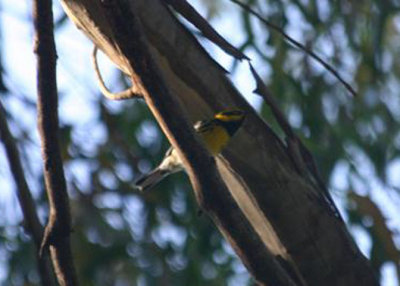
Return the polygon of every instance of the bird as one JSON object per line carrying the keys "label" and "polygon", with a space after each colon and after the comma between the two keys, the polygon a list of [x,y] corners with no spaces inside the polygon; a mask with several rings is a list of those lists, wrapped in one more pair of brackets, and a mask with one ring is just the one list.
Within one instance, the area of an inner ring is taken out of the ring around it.
{"label": "bird", "polygon": [[[211,119],[199,121],[194,124],[194,129],[202,138],[209,152],[214,156],[218,155],[221,152],[238,130],[242,124],[245,118],[245,112],[239,109],[232,109],[230,110],[226,110],[216,113]],[[136,188],[140,191],[146,191],[152,188],[166,177],[174,173],[184,170],[183,164],[176,150],[171,146],[166,153],[160,164],[154,169],[137,180],[135,183]]]}

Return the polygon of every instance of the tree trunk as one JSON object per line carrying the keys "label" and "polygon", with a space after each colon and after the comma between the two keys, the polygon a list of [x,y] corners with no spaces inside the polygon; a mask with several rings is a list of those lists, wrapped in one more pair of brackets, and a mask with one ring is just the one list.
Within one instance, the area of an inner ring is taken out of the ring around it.
{"label": "tree trunk", "polygon": [[[219,212],[212,212],[214,219],[224,236],[229,240],[252,274],[261,284],[279,285],[378,285],[368,262],[360,252],[348,232],[345,225],[320,198],[322,190],[312,184],[299,173],[288,154],[287,147],[257,115],[234,87],[226,76],[226,72],[215,62],[209,56],[196,40],[177,20],[162,0],[130,0],[125,19],[137,17],[148,45],[153,59],[169,91],[176,99],[180,108],[184,109],[192,122],[209,117],[216,112],[229,107],[238,107],[249,112],[244,125],[221,156],[217,158],[217,167],[222,178],[229,190],[224,201],[216,200],[215,204],[224,204]],[[115,36],[115,28],[109,16],[110,10],[105,6],[114,1],[74,0],[62,0],[63,7],[71,19],[122,71],[131,76],[140,77],[141,73],[133,67],[131,58],[124,52],[122,40]],[[208,200],[212,200],[213,192],[204,192]],[[278,280],[270,279],[277,272],[282,274]],[[236,212],[235,217],[231,220],[226,214]],[[131,22],[127,20],[125,28],[129,31]],[[125,41],[135,41],[135,38],[126,38]],[[167,123],[172,118],[162,118]],[[227,222],[235,222],[227,227]],[[253,255],[256,249],[259,255]]]}

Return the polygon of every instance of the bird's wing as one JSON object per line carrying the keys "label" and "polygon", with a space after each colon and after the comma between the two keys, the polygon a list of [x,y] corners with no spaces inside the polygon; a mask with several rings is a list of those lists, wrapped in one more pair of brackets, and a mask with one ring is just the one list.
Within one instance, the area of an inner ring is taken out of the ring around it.
{"label": "bird's wing", "polygon": [[[201,133],[206,132],[212,128],[215,124],[214,120],[201,120],[203,121],[199,121],[194,124],[194,129],[195,129],[197,133]],[[166,152],[164,158],[170,156],[173,150],[173,149],[172,145]]]}
{"label": "bird's wing", "polygon": [[172,146],[170,147],[169,148],[166,152],[164,156],[164,158],[169,156],[169,154],[170,156],[173,150],[173,147]]}
{"label": "bird's wing", "polygon": [[203,120],[195,123],[194,127],[197,133],[203,133],[208,131],[214,127],[216,123],[215,120]]}

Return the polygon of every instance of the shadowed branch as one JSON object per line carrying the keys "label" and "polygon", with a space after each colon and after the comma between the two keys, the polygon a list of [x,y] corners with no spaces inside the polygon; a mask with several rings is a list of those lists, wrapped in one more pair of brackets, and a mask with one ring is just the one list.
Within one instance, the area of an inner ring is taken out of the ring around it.
{"label": "shadowed branch", "polygon": [[282,268],[249,224],[230,194],[216,169],[215,161],[200,142],[188,122],[175,97],[171,94],[162,77],[158,68],[153,60],[141,29],[140,23],[133,11],[126,6],[120,1],[108,1],[105,5],[105,12],[120,52],[125,56],[128,61],[132,79],[135,85],[139,87],[143,94],[146,102],[173,146],[179,153],[185,165],[194,189],[197,200],[201,207],[208,213],[231,244],[260,285],[296,285]]}
{"label": "shadowed branch", "polygon": [[200,30],[203,35],[219,47],[228,54],[234,57],[239,60],[245,59],[249,60],[249,58],[239,50],[232,45],[221,36],[209,23],[209,22],[202,17],[186,0],[163,0],[170,5],[180,14],[187,20]]}
{"label": "shadowed branch", "polygon": [[33,3],[33,15],[35,30],[34,47],[34,51],[37,57],[37,87],[38,101],[37,105],[38,111],[38,125],[42,149],[42,156],[44,164],[44,176],[50,211],[48,224],[45,229],[44,236],[41,245],[40,254],[49,246],[54,269],[55,268],[58,281],[60,285],[78,285],[75,270],[73,265],[70,244],[70,233],[71,229],[69,204],[58,139],[58,100],[56,78],[56,53],[53,30],[52,0],[35,0]]}
{"label": "shadowed branch", "polygon": [[[16,187],[16,191],[23,215],[24,219],[24,225],[26,232],[30,234],[38,252],[39,250],[43,234],[43,228],[38,218],[33,198],[32,198],[30,190],[26,181],[20,158],[19,152],[15,140],[10,131],[7,122],[5,109],[0,101],[0,139],[3,143],[5,148],[7,158]],[[47,253],[41,256],[37,255],[37,259],[39,274],[43,285],[50,285],[48,286],[56,285],[54,280],[53,271]]]}
{"label": "shadowed branch", "polygon": [[335,216],[342,220],[340,213],[335,204],[325,184],[320,175],[313,156],[311,152],[307,148],[293,130],[282,111],[281,111],[279,107],[267,86],[263,82],[260,77],[251,64],[250,65],[250,70],[256,82],[256,88],[254,92],[261,96],[270,108],[279,125],[286,135],[287,151],[295,166],[298,172],[316,186],[321,193],[317,193],[317,195],[323,195],[324,199]]}

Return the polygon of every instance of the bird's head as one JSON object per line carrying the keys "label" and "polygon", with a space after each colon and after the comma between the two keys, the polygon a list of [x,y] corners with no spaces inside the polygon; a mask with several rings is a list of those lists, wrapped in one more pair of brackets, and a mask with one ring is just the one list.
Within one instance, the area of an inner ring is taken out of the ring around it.
{"label": "bird's head", "polygon": [[214,117],[219,123],[225,127],[231,136],[236,132],[241,125],[245,118],[246,113],[242,110],[236,109],[230,109],[232,110],[227,110],[217,113]]}
{"label": "bird's head", "polygon": [[214,118],[220,121],[227,122],[241,122],[244,120],[245,116],[245,112],[241,110],[237,109],[234,109],[230,110],[226,110],[215,114]]}

